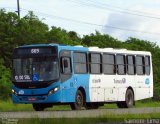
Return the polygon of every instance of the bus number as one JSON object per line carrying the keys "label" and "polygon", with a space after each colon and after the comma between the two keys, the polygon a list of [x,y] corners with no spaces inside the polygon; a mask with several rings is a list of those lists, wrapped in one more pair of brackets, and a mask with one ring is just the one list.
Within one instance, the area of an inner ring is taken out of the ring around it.
{"label": "bus number", "polygon": [[39,49],[31,49],[31,53],[34,54],[35,54],[39,53]]}

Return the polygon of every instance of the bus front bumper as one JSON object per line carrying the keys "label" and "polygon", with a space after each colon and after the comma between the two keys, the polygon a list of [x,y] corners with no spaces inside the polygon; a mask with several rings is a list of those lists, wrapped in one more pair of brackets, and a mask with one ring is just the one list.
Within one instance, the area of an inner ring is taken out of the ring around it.
{"label": "bus front bumper", "polygon": [[31,95],[26,96],[28,95],[17,95],[12,93],[12,97],[13,103],[26,103],[24,104],[31,103],[57,103],[61,101],[60,98],[60,91],[59,91],[57,92],[56,92],[52,94],[48,95],[49,94],[43,95],[36,95],[38,96],[34,95],[33,96]]}

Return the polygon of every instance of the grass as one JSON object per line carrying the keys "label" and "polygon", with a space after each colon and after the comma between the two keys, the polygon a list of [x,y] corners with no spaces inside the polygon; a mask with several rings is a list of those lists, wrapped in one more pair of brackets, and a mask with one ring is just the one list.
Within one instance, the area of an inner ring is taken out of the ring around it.
{"label": "grass", "polygon": [[[147,100],[144,100],[140,101],[136,101],[135,105],[136,103],[135,107],[137,108],[144,107],[160,107],[160,102],[156,101]],[[118,108],[116,104],[105,104],[105,105],[100,108]]]}
{"label": "grass", "polygon": [[29,111],[33,110],[32,107],[32,105],[30,104],[13,104],[11,100],[7,100],[9,101],[0,101],[0,110],[1,112],[8,111],[6,112],[13,111]]}
{"label": "grass", "polygon": [[[29,119],[17,119],[18,123],[19,124],[23,123],[24,124],[32,123],[37,124],[51,124],[49,123],[59,124],[63,123],[68,124],[93,124],[112,123],[112,122],[116,123],[120,122],[125,123],[129,122],[128,123],[132,122],[135,123],[143,121],[146,122],[151,120],[152,121],[157,121],[154,123],[160,122],[160,113],[152,113],[148,114],[124,114],[126,115],[120,114],[116,115],[112,114],[107,114],[99,117],[91,118],[62,118],[58,119],[54,118],[46,119],[35,118]],[[11,100],[7,100],[9,101],[0,101],[0,110],[1,112],[10,111],[33,111],[33,109],[31,104],[13,104]],[[153,101],[149,100],[142,100],[144,101],[140,101],[136,102],[136,108],[141,107],[158,107],[160,106],[160,102]],[[55,106],[54,106],[51,108],[46,109],[47,111],[58,110],[71,110],[69,105],[59,105]],[[106,109],[117,108],[116,104],[106,104],[102,107],[99,108]]]}
{"label": "grass", "polygon": [[150,101],[146,100],[142,100],[144,101],[140,101],[136,102],[136,107],[160,107],[160,102],[158,101],[152,101],[148,100]]}
{"label": "grass", "polygon": [[[32,105],[30,104],[13,104],[11,100],[6,101],[2,101],[1,99],[0,104],[0,110],[1,112],[4,111],[2,112],[7,111],[33,111]],[[153,101],[149,100],[144,100],[142,101],[138,101],[136,102],[136,106],[135,106],[136,108],[141,107],[160,107],[160,102]],[[70,106],[68,105],[55,105],[51,108],[50,108],[45,109],[49,111],[54,110],[71,110]],[[106,104],[103,106],[99,108],[107,109],[116,108],[117,108],[117,105],[115,104]]]}

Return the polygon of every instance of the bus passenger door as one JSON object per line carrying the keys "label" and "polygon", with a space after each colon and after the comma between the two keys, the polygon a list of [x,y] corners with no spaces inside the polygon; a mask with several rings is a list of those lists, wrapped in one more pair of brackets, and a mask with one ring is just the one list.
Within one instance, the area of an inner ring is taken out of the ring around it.
{"label": "bus passenger door", "polygon": [[73,89],[74,89],[72,85],[73,85],[72,72],[72,67],[71,56],[71,52],[66,50],[62,51],[61,50],[60,57],[60,66],[61,70],[60,68],[61,74],[61,85],[60,83],[61,87],[61,102],[69,102],[74,100],[73,95],[74,94],[73,91],[74,93]]}

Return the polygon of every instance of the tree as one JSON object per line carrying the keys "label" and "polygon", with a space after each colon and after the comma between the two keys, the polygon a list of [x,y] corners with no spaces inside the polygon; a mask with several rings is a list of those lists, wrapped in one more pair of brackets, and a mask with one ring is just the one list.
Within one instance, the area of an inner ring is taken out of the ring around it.
{"label": "tree", "polygon": [[16,39],[17,31],[17,26],[19,19],[18,21],[18,16],[14,13],[8,12],[10,13],[6,13],[5,10],[0,10],[0,28],[1,26],[0,31],[0,58],[3,58],[4,61],[6,66],[10,66],[11,64],[10,58],[11,56],[12,51],[15,46],[14,38],[15,39]]}
{"label": "tree", "polygon": [[88,46],[98,46],[100,48],[110,48],[108,47],[116,48],[120,48],[121,46],[121,42],[116,39],[115,39],[112,37],[106,34],[103,35],[101,34],[97,31],[96,30],[96,34],[87,35],[83,37],[82,42],[82,44],[84,44]]}
{"label": "tree", "polygon": [[49,28],[48,30],[48,26],[38,19],[39,18],[32,13],[34,12],[29,12],[25,17],[21,19],[17,25],[17,30],[19,31],[17,35],[16,41],[18,44],[19,45],[30,44],[43,43],[47,43],[47,39],[46,35],[47,35]]}
{"label": "tree", "polygon": [[18,46],[26,44],[46,43],[47,43],[47,36],[46,38],[48,31],[48,26],[40,21],[33,13],[34,12],[31,12],[23,18],[19,19],[17,15],[14,13],[8,12],[10,13],[6,13],[5,10],[0,10],[0,49],[1,53],[0,54],[0,58],[3,58],[4,62],[5,60],[5,65],[11,67],[11,61],[13,49]]}
{"label": "tree", "polygon": [[1,88],[0,93],[0,99],[4,99],[2,100],[7,99],[8,99],[11,93],[11,74],[10,69],[5,67],[4,64],[4,63],[3,59],[0,59],[0,90]]}
{"label": "tree", "polygon": [[65,30],[60,28],[60,27],[58,28],[53,26],[51,30],[49,31],[47,36],[49,43],[55,43],[69,45],[76,45],[80,44],[80,39],[81,41],[80,36],[79,38],[76,32],[68,32]]}

